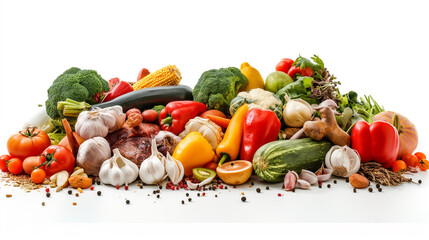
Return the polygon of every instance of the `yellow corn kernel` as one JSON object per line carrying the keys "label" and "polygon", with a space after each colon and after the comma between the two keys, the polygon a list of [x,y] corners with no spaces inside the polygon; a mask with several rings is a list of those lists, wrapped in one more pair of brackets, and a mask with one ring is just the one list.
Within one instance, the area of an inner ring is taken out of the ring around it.
{"label": "yellow corn kernel", "polygon": [[152,73],[151,73],[134,84],[133,87],[134,90],[137,90],[145,88],[161,86],[175,85],[179,84],[182,77],[180,72],[178,68],[174,65],[169,65],[167,66]]}

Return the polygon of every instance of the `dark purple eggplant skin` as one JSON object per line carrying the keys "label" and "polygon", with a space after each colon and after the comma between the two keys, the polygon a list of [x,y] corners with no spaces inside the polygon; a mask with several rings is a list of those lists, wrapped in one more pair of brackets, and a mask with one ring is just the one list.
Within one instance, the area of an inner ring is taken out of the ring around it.
{"label": "dark purple eggplant skin", "polygon": [[165,105],[172,101],[193,100],[192,92],[192,88],[188,86],[184,85],[179,85],[175,86],[167,86],[147,88],[134,91],[131,92],[118,97],[110,101],[98,104],[92,105],[91,110],[97,108],[104,108],[113,106],[118,105],[122,106],[124,112],[132,108],[137,108],[141,110],[149,109],[157,105]]}

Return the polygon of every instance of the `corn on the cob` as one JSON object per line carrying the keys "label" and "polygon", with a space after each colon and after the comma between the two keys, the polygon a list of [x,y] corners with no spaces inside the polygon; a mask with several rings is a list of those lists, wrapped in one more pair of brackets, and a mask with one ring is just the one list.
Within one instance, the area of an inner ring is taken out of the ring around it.
{"label": "corn on the cob", "polygon": [[174,65],[169,65],[152,73],[141,79],[133,85],[133,90],[138,90],[144,88],[173,85],[177,85],[179,84],[182,77],[180,72],[178,68]]}

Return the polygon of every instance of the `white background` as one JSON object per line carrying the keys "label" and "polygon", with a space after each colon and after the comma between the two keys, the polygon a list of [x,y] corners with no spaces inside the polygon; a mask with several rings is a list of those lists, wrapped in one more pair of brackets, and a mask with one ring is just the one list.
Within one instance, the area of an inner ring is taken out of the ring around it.
{"label": "white background", "polygon": [[[396,111],[408,117],[418,127],[420,143],[417,150],[429,153],[428,100],[429,9],[426,1],[176,1],[2,1],[1,9],[0,154],[5,154],[7,137],[19,130],[22,124],[47,98],[46,91],[56,76],[71,66],[97,70],[106,80],[115,77],[128,81],[135,81],[139,70],[144,66],[152,71],[173,63],[182,71],[182,83],[193,87],[202,73],[208,69],[239,65],[246,60],[266,77],[282,57],[295,58],[300,54],[308,58],[317,53],[331,72],[342,82],[340,88],[343,93],[353,89],[361,95],[370,94],[387,109]],[[422,186],[408,184],[395,188],[387,188],[381,193],[361,192],[353,195],[350,187],[342,181],[331,189],[301,191],[281,198],[274,196],[278,189],[258,195],[246,185],[239,190],[221,193],[222,198],[214,199],[212,193],[204,199],[181,207],[179,203],[185,192],[163,193],[160,201],[153,202],[154,197],[147,197],[148,189],[144,193],[117,191],[110,188],[102,188],[104,195],[102,199],[94,197],[95,192],[83,193],[76,207],[72,207],[70,197],[64,193],[58,194],[47,200],[42,193],[25,194],[16,189],[0,188],[0,234],[14,236],[13,223],[19,222],[33,226],[34,222],[110,222],[108,226],[118,236],[130,233],[126,229],[135,231],[148,223],[133,225],[116,225],[111,222],[245,222],[427,222],[429,214],[427,206],[429,194],[428,173],[423,173],[413,177],[424,181]],[[215,225],[224,230],[218,234],[266,236],[289,228],[291,234],[299,236],[300,232],[292,231],[291,226],[263,225],[262,230],[258,224],[252,224],[245,232],[227,228],[231,225]],[[411,231],[389,231],[389,234],[412,236],[423,233],[413,225],[408,227]],[[202,228],[202,225],[167,225],[179,232]],[[86,235],[101,234],[80,223],[76,228]],[[377,229],[366,226],[361,233],[381,234]],[[239,200],[241,191],[245,192],[249,202],[242,204]],[[70,228],[70,224],[46,228],[51,230]],[[340,234],[354,230],[353,226],[341,227]],[[13,190],[14,197],[8,200],[3,196]],[[215,239],[216,228],[207,232]],[[127,207],[124,203],[126,197],[133,203]],[[313,229],[326,230],[319,225],[311,225]],[[156,234],[156,232],[141,230],[143,234]],[[46,201],[48,206],[41,208],[40,201]],[[157,230],[176,235],[158,226]],[[299,225],[298,229],[305,231],[307,226]],[[28,230],[20,233],[34,234]],[[242,224],[238,228],[250,225]],[[96,228],[100,225],[89,225]]]}

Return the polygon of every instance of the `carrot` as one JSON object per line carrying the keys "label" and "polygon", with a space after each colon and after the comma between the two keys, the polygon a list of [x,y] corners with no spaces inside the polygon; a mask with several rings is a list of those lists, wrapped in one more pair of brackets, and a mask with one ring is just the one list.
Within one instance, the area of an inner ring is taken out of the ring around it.
{"label": "carrot", "polygon": [[66,132],[66,134],[70,147],[75,158],[77,157],[77,153],[79,148],[79,144],[76,139],[74,135],[73,134],[71,127],[68,121],[64,118],[62,121],[64,128]]}
{"label": "carrot", "polygon": [[217,124],[218,125],[223,128],[227,128],[231,120],[230,119],[217,116],[211,115],[209,115],[205,116],[210,120]]}

